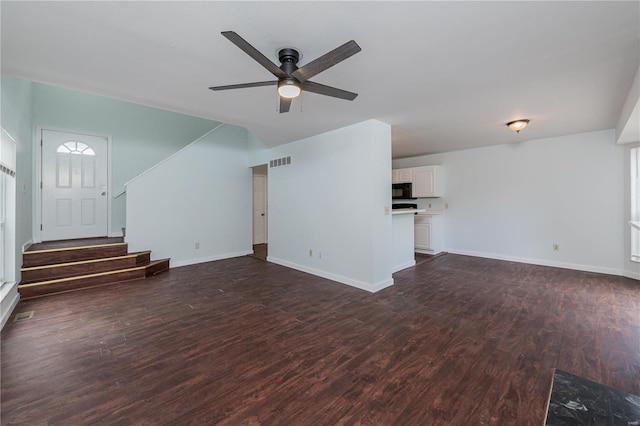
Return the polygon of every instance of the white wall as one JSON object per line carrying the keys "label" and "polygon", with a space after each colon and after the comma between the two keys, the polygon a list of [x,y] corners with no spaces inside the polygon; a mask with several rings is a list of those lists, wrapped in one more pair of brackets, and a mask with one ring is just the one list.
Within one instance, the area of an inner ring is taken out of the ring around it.
{"label": "white wall", "polygon": [[389,125],[373,120],[365,122],[287,144],[268,150],[257,148],[250,155],[251,165],[258,165],[280,157],[291,156],[292,165],[269,169],[268,207],[269,261],[307,272],[370,291],[376,291],[392,284],[391,233],[391,216],[384,213],[384,207],[390,205],[391,159],[391,137]]}
{"label": "white wall", "polygon": [[[442,199],[419,200],[420,207],[432,202],[432,208],[442,208],[447,202],[450,208],[444,211],[444,247],[450,252],[621,275],[624,273],[624,234],[627,228],[624,218],[624,148],[615,144],[615,134],[613,130],[600,131],[448,153],[395,160],[394,168],[439,164],[444,165],[445,195]],[[560,250],[556,253],[552,249],[553,243],[558,243]]]}
{"label": "white wall", "polygon": [[12,187],[13,193],[8,194],[14,201],[14,210],[8,213],[14,215],[14,231],[12,236],[14,252],[9,257],[13,257],[13,264],[4,265],[11,273],[7,275],[15,281],[9,287],[5,286],[2,290],[2,300],[0,308],[0,314],[2,322],[6,321],[19,299],[17,284],[21,278],[20,269],[22,262],[22,245],[32,243],[32,160],[32,147],[33,127],[32,110],[33,92],[32,83],[18,78],[1,75],[1,126],[16,140],[16,175]]}
{"label": "white wall", "polygon": [[[252,252],[251,205],[252,172],[247,163],[247,130],[231,125],[223,125],[131,181],[127,185],[127,240],[130,251],[152,250],[152,258],[157,259],[170,257],[173,267],[244,255]],[[200,245],[199,249],[194,248],[196,243]]]}

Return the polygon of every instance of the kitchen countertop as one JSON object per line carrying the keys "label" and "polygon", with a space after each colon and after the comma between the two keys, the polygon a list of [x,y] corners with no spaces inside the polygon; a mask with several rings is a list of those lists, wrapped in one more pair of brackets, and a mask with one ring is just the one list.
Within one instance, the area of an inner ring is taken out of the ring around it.
{"label": "kitchen countertop", "polygon": [[409,208],[405,209],[392,209],[392,215],[409,214],[423,213],[427,210],[421,209],[414,209]]}
{"label": "kitchen countertop", "polygon": [[424,210],[423,209],[424,213],[420,213],[417,215],[424,216],[432,216],[441,215],[442,213],[442,211],[432,210]]}

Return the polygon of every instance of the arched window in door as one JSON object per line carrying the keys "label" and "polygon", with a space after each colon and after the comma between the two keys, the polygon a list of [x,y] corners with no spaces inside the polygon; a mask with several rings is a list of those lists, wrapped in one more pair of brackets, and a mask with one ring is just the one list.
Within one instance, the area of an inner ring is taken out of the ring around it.
{"label": "arched window in door", "polygon": [[56,152],[57,156],[56,179],[58,188],[73,188],[74,170],[79,174],[81,180],[80,185],[81,188],[93,188],[95,185],[95,152],[88,144],[81,142],[72,140],[63,143],[57,147]]}
{"label": "arched window in door", "polygon": [[95,156],[95,151],[87,145],[81,142],[73,141],[68,141],[61,145],[57,149],[57,153],[66,154],[66,153],[71,154],[80,155]]}

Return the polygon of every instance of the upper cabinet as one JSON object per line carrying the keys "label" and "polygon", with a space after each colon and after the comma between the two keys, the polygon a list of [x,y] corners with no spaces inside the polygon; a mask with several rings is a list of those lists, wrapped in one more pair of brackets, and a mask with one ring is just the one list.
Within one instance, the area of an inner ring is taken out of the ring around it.
{"label": "upper cabinet", "polygon": [[412,168],[408,168],[404,169],[396,169],[392,170],[392,183],[409,183],[413,181],[413,177]]}
{"label": "upper cabinet", "polygon": [[392,183],[401,183],[412,182],[412,196],[415,198],[421,198],[440,197],[443,195],[442,184],[442,166],[436,165],[432,166],[425,166],[392,170]]}
{"label": "upper cabinet", "polygon": [[441,174],[441,166],[425,166],[413,168],[413,196],[417,198],[424,197],[440,197],[444,194],[442,193]]}

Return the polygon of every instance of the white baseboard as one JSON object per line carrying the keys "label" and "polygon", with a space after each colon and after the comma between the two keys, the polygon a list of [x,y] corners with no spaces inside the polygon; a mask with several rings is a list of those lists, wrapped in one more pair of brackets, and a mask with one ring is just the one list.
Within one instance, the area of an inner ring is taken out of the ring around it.
{"label": "white baseboard", "polygon": [[191,265],[213,261],[221,260],[231,258],[249,255],[253,253],[253,250],[246,250],[248,251],[243,251],[210,256],[201,258],[190,259],[180,260],[175,261],[172,259],[170,263],[170,267],[174,268]]}
{"label": "white baseboard", "polygon": [[7,283],[3,284],[14,287],[8,291],[4,297],[1,302],[1,310],[0,329],[3,328],[13,311],[17,305],[20,299],[20,295],[17,291],[17,287],[18,283]]}
{"label": "white baseboard", "polygon": [[392,285],[394,282],[393,278],[373,284],[345,277],[325,271],[320,270],[303,265],[299,265],[288,261],[268,256],[266,261],[307,273],[354,287],[360,289],[374,293]]}
{"label": "white baseboard", "polygon": [[402,264],[396,265],[392,268],[392,273],[398,272],[399,271],[416,265],[416,261],[414,260],[410,261],[408,261]]}
{"label": "white baseboard", "polygon": [[421,249],[414,249],[415,253],[425,254],[430,255],[436,255],[444,252],[441,250],[438,251]]}
{"label": "white baseboard", "polygon": [[33,243],[33,240],[31,239],[30,239],[22,245],[22,250],[23,254]]}
{"label": "white baseboard", "polygon": [[624,276],[624,271],[620,269],[594,266],[561,262],[551,261],[541,259],[525,258],[489,253],[468,251],[464,250],[447,249],[446,252],[453,254],[463,255],[477,257],[521,263],[575,270],[581,271],[598,273],[611,275]]}
{"label": "white baseboard", "polygon": [[623,276],[640,281],[640,272],[636,272],[625,270],[623,274]]}

